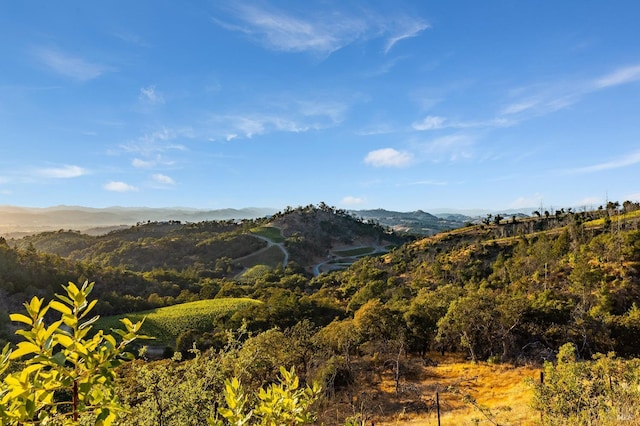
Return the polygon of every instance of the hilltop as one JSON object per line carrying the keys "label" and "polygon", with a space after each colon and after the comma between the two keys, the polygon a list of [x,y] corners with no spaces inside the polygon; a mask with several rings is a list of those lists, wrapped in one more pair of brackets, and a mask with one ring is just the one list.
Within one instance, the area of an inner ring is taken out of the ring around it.
{"label": "hilltop", "polygon": [[[278,213],[277,209],[252,207],[240,209],[200,209],[180,207],[168,208],[124,207],[92,208],[77,206],[60,206],[41,208],[10,206],[0,206],[0,236],[7,238],[17,238],[47,231],[73,230],[92,235],[102,235],[114,230],[124,229],[139,223],[177,221],[184,223],[268,218]],[[419,235],[431,235],[435,233],[460,227],[469,222],[479,221],[485,214],[471,215],[442,212],[435,215],[419,210],[412,212],[401,212],[382,209],[372,210],[350,210],[345,212],[356,218],[374,222],[392,229],[397,232]]]}

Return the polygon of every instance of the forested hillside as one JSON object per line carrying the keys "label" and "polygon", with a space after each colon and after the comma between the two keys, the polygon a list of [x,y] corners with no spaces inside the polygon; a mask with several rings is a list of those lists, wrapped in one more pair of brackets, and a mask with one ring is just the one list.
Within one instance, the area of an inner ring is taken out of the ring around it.
{"label": "forested hillside", "polygon": [[[125,374],[128,380],[144,381],[148,374],[168,375],[221,363],[226,370],[215,373],[239,375],[254,389],[274,379],[280,365],[295,366],[305,382],[320,381],[326,393],[324,403],[337,407],[339,424],[348,414],[374,419],[374,398],[382,398],[381,384],[392,382],[397,399],[409,397],[400,390],[421,378],[415,359],[431,362],[434,352],[465,354],[471,361],[540,366],[543,361],[554,361],[560,348],[570,342],[578,359],[590,359],[598,353],[614,352],[623,357],[638,357],[640,346],[640,205],[627,202],[592,211],[539,212],[528,218],[487,217],[482,223],[406,243],[376,224],[358,221],[345,213],[323,205],[290,209],[264,221],[222,222],[193,224],[149,223],[96,238],[72,232],[48,233],[0,245],[0,282],[7,301],[25,300],[32,295],[52,296],[66,280],[88,279],[96,281],[95,294],[100,300],[96,308],[101,313],[119,314],[212,298],[248,298],[263,302],[243,305],[210,318],[210,329],[181,329],[162,336],[167,356],[177,348],[185,359],[193,355],[188,349],[195,345],[199,351],[212,350],[193,361],[146,363]],[[384,251],[366,254],[344,269],[315,275],[309,266],[348,247],[355,260],[358,246],[387,247]],[[236,260],[269,245],[280,250],[279,244],[288,251],[288,262],[244,266]],[[133,415],[149,416],[151,394],[135,386],[125,397],[137,407]],[[423,394],[415,393],[416,411],[428,411]],[[394,397],[387,395],[386,416],[393,412]],[[205,397],[218,401],[217,393]],[[44,254],[41,249],[64,255]]]}

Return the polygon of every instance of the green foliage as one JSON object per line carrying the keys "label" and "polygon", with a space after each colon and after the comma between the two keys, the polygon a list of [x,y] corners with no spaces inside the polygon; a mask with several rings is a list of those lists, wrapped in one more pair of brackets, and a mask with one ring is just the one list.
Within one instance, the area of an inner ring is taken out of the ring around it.
{"label": "green foliage", "polygon": [[[213,330],[214,323],[218,318],[231,315],[238,310],[254,305],[261,305],[261,301],[245,298],[219,298],[192,302],[165,307],[147,311],[139,312],[127,315],[133,320],[145,319],[142,331],[147,334],[156,338],[158,342],[168,345],[173,345],[177,337],[189,330],[195,330],[201,332],[209,332]],[[96,323],[96,327],[102,329],[109,329],[120,321],[121,315],[102,318]]]}
{"label": "green foliage", "polygon": [[[10,314],[11,321],[23,323],[28,327],[15,332],[24,339],[12,352],[7,344],[0,357],[0,372],[6,371],[11,360],[23,359],[24,365],[16,371],[5,376],[0,386],[0,418],[3,424],[15,425],[32,424],[57,424],[72,425],[79,424],[80,416],[93,418],[96,425],[110,425],[124,409],[117,401],[114,389],[114,368],[133,356],[125,351],[125,347],[136,339],[143,338],[139,333],[142,322],[133,323],[126,318],[121,321],[125,328],[113,331],[122,338],[119,344],[112,335],[99,331],[91,337],[89,333],[98,317],[86,318],[98,301],[88,301],[87,297],[93,288],[93,283],[85,282],[81,288],[70,282],[64,289],[67,295],[56,295],[57,299],[45,305],[42,299],[34,296],[29,303],[25,303],[27,314]],[[46,326],[45,315],[50,310],[60,313],[60,319]]]}
{"label": "green foliage", "polygon": [[294,367],[289,371],[280,366],[279,383],[275,383],[259,390],[255,404],[249,409],[248,398],[242,386],[237,378],[225,381],[225,387],[224,394],[227,407],[221,407],[217,410],[224,420],[211,418],[208,423],[212,426],[222,426],[226,424],[237,426],[248,424],[253,425],[276,426],[292,426],[312,423],[317,419],[311,408],[320,396],[321,388],[316,385],[301,388]]}
{"label": "green foliage", "polygon": [[546,425],[612,425],[638,418],[640,414],[640,360],[636,359],[626,361],[617,358],[612,354],[596,356],[593,361],[581,361],[577,359],[576,350],[574,344],[566,344],[561,347],[557,357],[557,363],[545,362],[543,384],[530,382],[534,389],[533,407],[540,411],[542,423]]}
{"label": "green foliage", "polygon": [[282,235],[280,228],[273,227],[269,226],[262,226],[257,228],[252,229],[251,232],[257,235],[259,235],[270,240],[274,243],[282,243],[286,240]]}

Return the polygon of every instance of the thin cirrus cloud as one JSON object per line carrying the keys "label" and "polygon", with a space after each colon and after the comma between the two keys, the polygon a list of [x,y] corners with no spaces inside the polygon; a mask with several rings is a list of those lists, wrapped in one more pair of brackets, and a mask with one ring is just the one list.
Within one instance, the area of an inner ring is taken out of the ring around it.
{"label": "thin cirrus cloud", "polygon": [[568,170],[567,173],[572,174],[586,174],[621,168],[631,166],[640,163],[640,151],[635,151],[626,156],[617,158],[613,160],[600,163],[589,166]]}
{"label": "thin cirrus cloud", "polygon": [[102,187],[106,190],[113,192],[131,192],[136,191],[139,189],[138,188],[134,186],[121,181],[111,181],[107,183]]}
{"label": "thin cirrus cloud", "polygon": [[413,156],[411,153],[404,151],[398,151],[392,148],[382,148],[384,149],[375,150],[368,153],[364,160],[365,163],[375,167],[395,167],[400,168],[409,166],[413,161]]}
{"label": "thin cirrus cloud", "polygon": [[498,127],[507,127],[514,124],[514,120],[508,118],[500,117],[482,121],[452,121],[443,117],[430,115],[421,120],[412,123],[412,128],[417,131],[424,131],[444,129],[450,128],[451,129],[487,128]]}
{"label": "thin cirrus cloud", "polygon": [[476,141],[473,136],[463,133],[459,133],[434,139],[423,146],[423,151],[431,161],[440,161],[447,160],[453,162],[472,158],[474,154],[474,146]]}
{"label": "thin cirrus cloud", "polygon": [[90,62],[81,57],[66,53],[56,49],[40,47],[32,49],[34,56],[43,64],[55,72],[66,77],[83,82],[95,79],[107,72],[112,71],[112,67]]}
{"label": "thin cirrus cloud", "polygon": [[367,40],[379,37],[387,37],[384,52],[388,52],[400,41],[418,35],[429,26],[423,20],[409,17],[395,20],[364,13],[343,13],[337,12],[330,14],[311,12],[305,16],[295,16],[286,12],[272,8],[235,4],[227,9],[229,20],[213,19],[215,23],[225,29],[245,34],[272,50],[290,52],[310,52],[324,55],[328,55],[359,40]]}
{"label": "thin cirrus cloud", "polygon": [[297,112],[287,111],[279,114],[265,113],[256,113],[227,115],[212,115],[209,120],[214,130],[214,139],[221,138],[230,141],[241,136],[247,138],[274,132],[282,132],[299,133],[332,127],[341,122],[347,107],[341,104],[331,104],[321,105],[309,103],[297,102]]}
{"label": "thin cirrus cloud", "polygon": [[62,167],[40,169],[38,172],[38,174],[43,177],[50,178],[63,179],[74,178],[82,176],[88,174],[87,170],[79,166],[73,165],[66,165]]}
{"label": "thin cirrus cloud", "polygon": [[521,98],[505,106],[500,112],[499,116],[519,116],[523,118],[542,115],[565,109],[579,101],[585,96],[591,93],[610,88],[640,81],[640,65],[631,65],[618,68],[602,76],[588,80],[559,84],[535,85],[529,88],[521,88],[516,91],[526,93]]}
{"label": "thin cirrus cloud", "polygon": [[629,83],[640,80],[640,65],[634,65],[632,66],[622,67],[598,79],[594,83],[594,87],[598,89],[602,89]]}
{"label": "thin cirrus cloud", "polygon": [[403,25],[400,25],[401,32],[389,38],[385,46],[384,53],[386,54],[393,48],[395,44],[402,40],[410,38],[416,37],[426,29],[430,28],[430,25],[423,21],[409,20],[405,20]]}

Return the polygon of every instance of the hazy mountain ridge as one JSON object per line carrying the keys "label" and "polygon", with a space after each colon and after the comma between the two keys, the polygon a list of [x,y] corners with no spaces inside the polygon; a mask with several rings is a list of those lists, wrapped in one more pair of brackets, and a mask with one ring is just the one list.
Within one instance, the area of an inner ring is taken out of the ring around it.
{"label": "hazy mountain ridge", "polygon": [[95,228],[105,228],[105,233],[114,228],[122,225],[129,226],[140,222],[155,221],[165,221],[200,222],[210,220],[251,219],[269,216],[275,213],[275,209],[266,208],[220,209],[209,210],[178,207],[169,208],[125,207],[91,208],[78,206],[59,206],[43,208],[20,207],[14,206],[0,206],[0,235],[17,237],[40,232],[64,229],[69,229],[85,231]]}
{"label": "hazy mountain ridge", "polygon": [[365,220],[373,220],[398,232],[402,232],[423,235],[432,235],[442,231],[450,230],[464,226],[468,222],[472,222],[474,219],[468,216],[458,214],[444,215],[437,216],[430,213],[419,210],[411,212],[402,212],[390,211],[383,209],[367,210],[351,211],[350,213]]}
{"label": "hazy mountain ridge", "polygon": [[[177,221],[191,223],[207,221],[254,219],[273,216],[278,211],[272,208],[251,207],[239,209],[230,208],[209,210],[184,207],[153,208],[145,207],[122,207],[94,208],[79,206],[57,206],[42,208],[11,206],[0,206],[0,236],[17,238],[36,233],[66,229],[76,230],[93,235],[99,235],[139,223],[159,221]],[[453,210],[447,212],[436,208],[437,213],[431,213],[420,210],[409,212],[392,211],[384,209],[348,210],[352,216],[366,220],[372,220],[397,232],[424,235],[432,235],[439,232],[458,228],[470,223],[478,223],[487,214],[469,215]],[[499,214],[508,217],[516,213],[504,211]],[[519,212],[518,217],[526,216]],[[522,208],[521,212],[528,211]]]}

